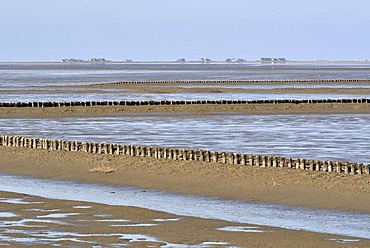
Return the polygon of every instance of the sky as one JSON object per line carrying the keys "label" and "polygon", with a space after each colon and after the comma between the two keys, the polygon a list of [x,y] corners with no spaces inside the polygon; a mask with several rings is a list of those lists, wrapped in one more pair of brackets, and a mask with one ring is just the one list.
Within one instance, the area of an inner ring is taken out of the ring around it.
{"label": "sky", "polygon": [[118,61],[129,59],[136,61],[172,61],[184,57],[187,61],[198,60],[202,57],[222,61],[228,58],[242,58],[248,60],[257,60],[262,57],[283,57],[289,60],[370,60],[370,0],[190,0],[36,0],[0,0],[0,62],[31,61],[59,61],[64,58],[74,58],[87,59],[95,57]]}

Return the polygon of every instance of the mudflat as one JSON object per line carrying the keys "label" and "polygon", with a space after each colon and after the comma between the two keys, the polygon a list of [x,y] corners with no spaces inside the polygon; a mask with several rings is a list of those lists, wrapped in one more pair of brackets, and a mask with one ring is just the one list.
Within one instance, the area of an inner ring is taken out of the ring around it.
{"label": "mudflat", "polygon": [[[369,175],[349,175],[343,174],[305,171],[285,168],[264,168],[195,161],[177,161],[165,159],[156,159],[145,157],[133,157],[125,155],[114,155],[92,154],[77,152],[54,151],[24,148],[6,147],[0,147],[0,152],[2,156],[0,163],[0,172],[46,178],[56,178],[72,180],[90,183],[105,183],[115,185],[133,186],[148,189],[155,189],[179,193],[210,196],[222,198],[265,203],[272,203],[335,210],[352,211],[370,213],[370,179]],[[94,173],[89,171],[98,167],[112,167],[113,173]]]}
{"label": "mudflat", "polygon": [[[366,175],[352,175],[294,170],[283,168],[262,168],[190,161],[178,161],[121,155],[109,155],[10,147],[0,147],[0,173],[23,175],[41,178],[74,180],[78,182],[140,187],[144,189],[155,189],[184,194],[189,194],[262,203],[271,203],[324,209],[370,213],[370,177]],[[72,233],[81,240],[103,244],[111,244],[115,243],[126,244],[131,247],[156,246],[171,244],[200,245],[209,241],[222,247],[230,245],[242,247],[256,246],[267,247],[342,247],[369,247],[370,240],[356,238],[356,242],[345,242],[348,237],[245,224],[234,223],[223,221],[179,216],[140,208],[116,206],[32,197],[12,193],[0,192],[0,199],[25,198],[25,201],[36,202],[27,206],[31,211],[25,211],[23,205],[0,203],[4,212],[16,213],[17,217],[7,218],[7,221],[19,221],[20,216],[26,219],[34,219],[40,216],[54,213],[67,214],[62,220],[70,225],[59,225],[42,223],[42,225],[57,231]],[[249,230],[257,230],[257,232],[227,231],[217,230],[231,227]],[[53,242],[72,246],[74,242],[66,240]],[[129,234],[141,235],[142,240],[134,240]],[[149,237],[155,237],[158,241],[150,241]],[[74,208],[82,205],[89,208]],[[107,172],[96,172],[101,168]],[[115,221],[125,219],[123,223]],[[165,220],[159,222],[154,219]],[[123,241],[120,237],[126,237]],[[41,206],[38,202],[43,202]]]}
{"label": "mudflat", "polygon": [[[64,247],[117,247],[121,246],[130,247],[246,247],[369,247],[370,241],[365,239],[351,238],[340,236],[292,230],[263,226],[228,222],[226,221],[179,216],[167,213],[132,207],[114,206],[76,201],[56,200],[0,191],[0,199],[2,210],[9,214],[0,223],[0,228],[6,227],[7,235],[3,235],[0,244],[5,245],[9,244],[13,247],[47,247],[58,245]],[[22,241],[30,243],[21,245]],[[9,201],[1,202],[2,198]],[[11,233],[16,234],[14,238]]]}
{"label": "mudflat", "polygon": [[200,115],[217,114],[322,114],[345,113],[370,113],[370,104],[360,103],[323,103],[305,104],[283,103],[281,104],[227,104],[220,105],[208,104],[176,105],[125,106],[92,106],[88,107],[84,106],[66,107],[33,108],[23,107],[0,107],[0,117],[7,118],[25,116],[41,117],[66,116],[71,116],[82,115],[87,116],[91,115],[100,115],[116,114],[120,115],[128,113],[131,114],[171,114],[177,115],[183,113],[188,113]]}
{"label": "mudflat", "polygon": [[[188,194],[269,204],[280,204],[321,209],[358,212],[370,214],[370,175],[351,175],[332,173],[304,171],[285,168],[262,168],[195,161],[179,161],[120,155],[109,155],[10,147],[0,146],[0,173],[16,174],[41,178],[73,180],[79,182],[138,187],[144,189],[153,189],[183,194]],[[67,225],[59,225],[43,222],[42,225],[57,232],[73,233],[77,239],[104,245],[111,244],[127,245],[133,247],[171,245],[199,245],[210,242],[211,247],[237,246],[242,247],[370,247],[370,240],[252,225],[215,220],[179,216],[145,209],[61,200],[54,200],[0,191],[0,199],[22,199],[30,203],[26,205],[0,202],[0,212],[15,213],[5,218],[9,221],[19,221],[23,218],[32,219],[51,213],[75,213],[61,218]],[[202,115],[261,114],[328,114],[335,113],[370,114],[370,104],[342,104],[338,103],[294,104],[285,104],[176,105],[158,106],[109,106],[42,108],[0,108],[0,118],[36,117],[41,118],[54,118],[72,116],[154,115],[179,115],[183,114]],[[70,94],[76,91],[101,93],[101,89],[111,88],[133,93],[193,93],[198,92],[219,93],[238,92],[281,93],[294,93],[367,94],[369,89],[351,88],[325,88],[315,89],[277,88],[264,90],[215,88],[184,88],[178,85],[155,87],[113,85],[71,87]],[[217,228],[234,226],[263,232],[222,231]],[[52,242],[67,246],[77,245],[73,239],[62,239]],[[19,233],[18,237],[28,237],[27,232],[37,227],[25,227],[25,233]],[[19,232],[19,228],[8,225],[5,229]],[[355,239],[355,242],[347,242],[346,239]],[[8,242],[0,239],[0,245]],[[83,246],[94,243],[78,243]],[[53,234],[45,235],[46,240]],[[116,220],[126,220],[118,224]],[[156,237],[155,241],[147,237]],[[69,90],[63,89],[67,95]]]}

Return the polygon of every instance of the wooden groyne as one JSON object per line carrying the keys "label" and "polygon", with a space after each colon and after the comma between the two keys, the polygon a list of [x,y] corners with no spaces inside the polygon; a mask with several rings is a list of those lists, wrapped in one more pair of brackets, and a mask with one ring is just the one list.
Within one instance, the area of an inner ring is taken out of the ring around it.
{"label": "wooden groyne", "polygon": [[364,98],[360,99],[292,99],[270,100],[180,100],[144,101],[77,101],[55,102],[0,102],[0,108],[23,108],[27,107],[38,108],[73,107],[81,106],[85,107],[96,106],[143,106],[166,105],[200,105],[204,104],[215,105],[246,104],[312,104],[329,103],[336,104],[334,103],[345,104],[370,104],[370,99]]}
{"label": "wooden groyne", "polygon": [[82,152],[96,154],[100,154],[123,155],[141,157],[149,157],[157,159],[183,160],[194,161],[202,161],[214,163],[221,163],[233,165],[264,167],[279,167],[322,172],[351,174],[370,174],[370,164],[344,162],[340,161],[324,161],[308,159],[273,156],[246,154],[227,152],[210,151],[175,148],[168,148],[153,146],[127,145],[105,143],[93,142],[85,142],[64,140],[35,138],[30,138],[19,136],[10,136],[2,135],[0,141],[0,146],[13,147],[22,147],[36,149],[55,150],[71,152]]}
{"label": "wooden groyne", "polygon": [[282,84],[305,83],[311,84],[320,83],[365,83],[365,82],[369,83],[370,79],[309,79],[305,80],[176,80],[170,81],[172,80],[160,81],[125,81],[109,82],[89,84],[92,86],[115,85],[122,84],[138,84],[136,85],[145,84],[266,84],[277,83],[275,84],[284,83]]}

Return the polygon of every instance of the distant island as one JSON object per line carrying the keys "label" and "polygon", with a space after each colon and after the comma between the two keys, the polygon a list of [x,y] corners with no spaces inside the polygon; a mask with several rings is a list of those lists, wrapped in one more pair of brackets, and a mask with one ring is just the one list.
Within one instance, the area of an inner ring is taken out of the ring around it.
{"label": "distant island", "polygon": [[113,61],[109,61],[104,58],[91,58],[86,60],[71,58],[67,59],[62,59],[61,62],[66,63],[80,63],[85,62],[96,63],[100,63],[111,62]]}

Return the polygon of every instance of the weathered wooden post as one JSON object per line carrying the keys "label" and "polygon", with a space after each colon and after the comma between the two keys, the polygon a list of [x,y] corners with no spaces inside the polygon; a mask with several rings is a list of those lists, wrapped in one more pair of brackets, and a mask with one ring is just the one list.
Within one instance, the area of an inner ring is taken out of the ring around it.
{"label": "weathered wooden post", "polygon": [[159,151],[158,147],[155,147],[154,150],[154,158],[158,159],[159,157]]}
{"label": "weathered wooden post", "polygon": [[355,168],[355,164],[353,163],[352,163],[348,166],[350,166],[350,174],[353,174],[351,175],[356,174]]}
{"label": "weathered wooden post", "polygon": [[0,144],[3,146],[5,146],[5,135],[2,135],[1,138],[1,143]]}
{"label": "weathered wooden post", "polygon": [[219,154],[220,158],[219,161],[222,163],[226,163],[227,161],[226,155],[225,152],[221,152],[223,153]]}
{"label": "weathered wooden post", "polygon": [[298,158],[297,157],[294,161],[295,165],[295,169],[299,169],[300,167],[300,159]]}
{"label": "weathered wooden post", "polygon": [[305,159],[301,159],[300,164],[300,169],[305,170],[306,164],[306,160]]}
{"label": "weathered wooden post", "polygon": [[266,166],[266,156],[265,155],[261,155],[260,157],[259,155],[260,163],[260,167],[265,168]]}
{"label": "weathered wooden post", "polygon": [[247,155],[248,157],[248,164],[246,165],[250,166],[253,166],[253,154],[249,154]]}
{"label": "weathered wooden post", "polygon": [[356,168],[356,174],[361,174],[359,175],[363,174],[362,168],[363,170],[363,164],[361,163],[359,164],[357,163],[355,164]]}
{"label": "weathered wooden post", "polygon": [[83,152],[88,152],[87,142],[86,144],[86,142],[82,142],[81,147],[82,145],[81,150]]}
{"label": "weathered wooden post", "polygon": [[218,152],[211,152],[210,156],[211,158],[211,162],[218,162]]}
{"label": "weathered wooden post", "polygon": [[335,166],[335,169],[337,173],[341,173],[341,166],[339,162],[337,161],[334,162]]}
{"label": "weathered wooden post", "polygon": [[107,148],[108,150],[108,154],[112,155],[113,153],[113,144],[109,144]]}
{"label": "weathered wooden post", "polygon": [[362,166],[362,170],[363,174],[368,174],[366,175],[370,174],[370,165],[369,164],[365,164],[363,165]]}
{"label": "weathered wooden post", "polygon": [[25,138],[24,137],[20,137],[20,147],[25,147]]}
{"label": "weathered wooden post", "polygon": [[247,163],[247,155],[245,154],[241,154],[240,164],[242,165],[246,165]]}
{"label": "weathered wooden post", "polygon": [[306,161],[308,162],[308,166],[310,171],[314,171],[314,162],[315,161],[311,160]]}
{"label": "weathered wooden post", "polygon": [[175,149],[169,148],[167,152],[167,159],[173,160],[173,150]]}
{"label": "weathered wooden post", "polygon": [[205,161],[210,162],[211,160],[210,155],[210,151],[205,151],[204,154],[204,160],[202,161]]}
{"label": "weathered wooden post", "polygon": [[228,152],[225,154],[226,158],[226,163],[230,164],[234,164],[234,154],[230,152]]}
{"label": "weathered wooden post", "polygon": [[333,166],[331,161],[327,161],[328,168],[328,172],[331,172],[329,173],[333,172]]}
{"label": "weathered wooden post", "polygon": [[194,150],[188,150],[187,155],[188,153],[188,160],[189,160],[193,161],[194,159]]}
{"label": "weathered wooden post", "polygon": [[288,157],[289,158],[284,158],[284,167],[289,168],[293,167],[292,166],[292,158]]}
{"label": "weathered wooden post", "polygon": [[277,158],[279,159],[279,167],[281,167],[281,168],[285,166],[285,159],[286,158],[282,157]]}
{"label": "weathered wooden post", "polygon": [[179,150],[177,149],[173,149],[173,160],[179,160]]}
{"label": "weathered wooden post", "polygon": [[277,160],[275,156],[273,156],[272,159],[272,166],[275,168],[277,168]]}
{"label": "weathered wooden post", "polygon": [[350,163],[346,162],[344,164],[344,173],[347,174],[349,173],[349,164]]}
{"label": "weathered wooden post", "polygon": [[241,154],[240,153],[236,153],[235,155],[234,153],[234,159],[233,163],[236,165],[240,165],[241,163]]}
{"label": "weathered wooden post", "polygon": [[102,144],[100,143],[96,143],[95,147],[96,145],[96,153],[101,154],[102,152]]}
{"label": "weathered wooden post", "polygon": [[260,161],[260,156],[259,155],[255,155],[254,158],[254,164],[256,167],[260,167],[261,166]]}
{"label": "weathered wooden post", "polygon": [[328,170],[328,166],[329,168],[328,163],[328,161],[323,161],[322,164],[322,171],[327,172]]}

